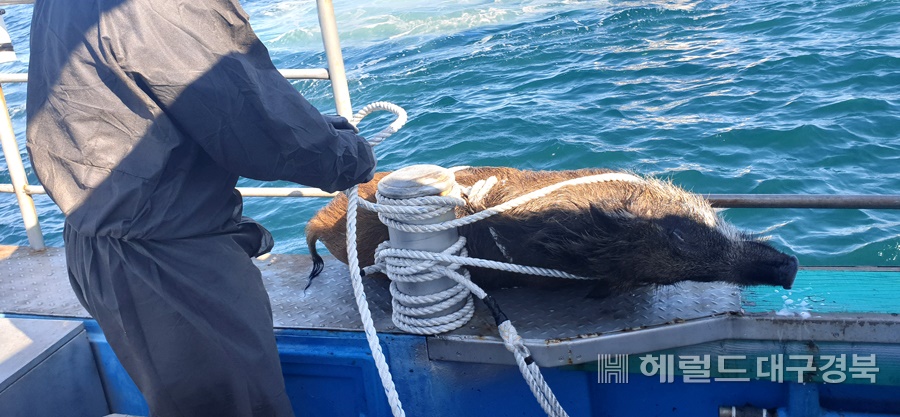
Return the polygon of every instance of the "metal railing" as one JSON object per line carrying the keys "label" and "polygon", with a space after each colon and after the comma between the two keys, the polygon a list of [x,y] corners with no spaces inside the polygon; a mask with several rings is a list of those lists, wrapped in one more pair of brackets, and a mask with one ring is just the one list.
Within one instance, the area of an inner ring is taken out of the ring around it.
{"label": "metal railing", "polygon": [[706,196],[713,207],[728,208],[798,208],[821,209],[900,209],[900,195],[813,195],[791,194],[711,194]]}
{"label": "metal railing", "polygon": [[[14,193],[17,199],[30,246],[37,251],[45,247],[37,213],[32,196],[46,193],[42,186],[28,184],[22,157],[19,150],[2,87],[3,83],[27,83],[27,73],[0,73],[0,103],[2,108],[0,116],[0,140],[11,178],[11,184],[0,184],[0,193]],[[711,194],[706,196],[714,207],[751,208],[884,209],[900,209],[900,195],[770,195]],[[299,69],[281,69],[281,73],[288,79],[307,79],[330,80],[335,100],[335,107],[338,114],[350,119],[353,114],[342,54],[340,46],[332,0],[317,0],[318,17],[328,64],[328,68]],[[244,197],[332,197],[336,195],[316,188],[266,187],[238,187]],[[33,3],[33,0],[0,1],[0,5]]]}

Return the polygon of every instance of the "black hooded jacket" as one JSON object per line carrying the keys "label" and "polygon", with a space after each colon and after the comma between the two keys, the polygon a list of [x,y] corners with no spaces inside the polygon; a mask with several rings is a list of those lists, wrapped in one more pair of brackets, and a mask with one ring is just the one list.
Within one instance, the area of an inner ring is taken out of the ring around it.
{"label": "black hooded jacket", "polygon": [[371,147],[350,130],[337,130],[276,71],[268,52],[250,28],[248,17],[234,0],[161,1],[157,0],[36,0],[33,17],[27,105],[27,143],[33,167],[48,192],[67,217],[67,223],[83,236],[160,240],[229,232],[240,219],[241,197],[233,190],[239,176],[262,180],[286,180],[331,191],[343,189],[372,178],[375,162]]}

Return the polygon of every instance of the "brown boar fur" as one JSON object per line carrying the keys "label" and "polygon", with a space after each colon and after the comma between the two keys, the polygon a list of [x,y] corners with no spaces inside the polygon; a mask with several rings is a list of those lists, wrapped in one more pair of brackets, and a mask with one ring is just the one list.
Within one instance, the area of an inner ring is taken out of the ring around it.
{"label": "brown boar fur", "polygon": [[[473,257],[562,270],[573,274],[598,279],[609,292],[619,292],[642,285],[671,284],[682,280],[734,282],[740,284],[762,284],[790,286],[797,268],[796,259],[738,231],[720,219],[704,199],[665,182],[648,179],[639,183],[618,181],[565,187],[546,197],[532,201],[499,215],[460,228],[460,234],[466,237],[469,255]],[[599,169],[585,169],[569,171],[525,171],[501,167],[479,167],[455,171],[456,181],[466,187],[494,175],[499,181],[482,200],[457,209],[457,216],[468,215],[502,203],[531,191],[566,180],[614,171]],[[320,211],[307,225],[307,243],[316,266],[311,277],[321,271],[322,262],[315,249],[315,242],[320,239],[338,260],[347,263],[345,234],[347,198],[341,194]],[[388,231],[375,214],[361,208],[358,213],[358,251],[361,267],[373,264],[376,245],[388,239]],[[470,268],[474,281],[486,287],[517,285],[558,285],[558,280]],[[361,197],[374,202],[377,183],[388,173],[378,173],[373,180],[360,186]]]}
{"label": "brown boar fur", "polygon": [[[460,186],[469,187],[478,181],[494,175],[498,180],[498,184],[479,204],[457,209],[457,217],[468,215],[516,197],[522,194],[569,179],[610,172],[610,170],[591,169],[572,171],[550,171],[532,172],[503,167],[478,167],[455,171],[455,179]],[[347,197],[341,193],[310,220],[306,228],[306,239],[309,250],[314,259],[320,259],[314,243],[320,240],[334,257],[344,263],[348,263],[346,247],[346,223]],[[358,256],[361,268],[373,264],[376,246],[389,238],[387,227],[380,222],[376,213],[360,208],[357,215]],[[487,230],[466,226],[459,232],[468,239],[467,246],[476,246],[481,249],[474,251],[480,254],[479,258],[501,261],[507,261]],[[475,268],[470,268],[473,272],[475,280],[489,288],[504,284],[493,282],[497,280],[526,285],[541,286],[544,279]],[[359,186],[359,196],[373,203],[376,199],[377,183],[390,172],[378,172],[372,180]],[[507,191],[504,186],[513,183],[525,187]],[[316,265],[312,276],[317,275],[322,269]]]}

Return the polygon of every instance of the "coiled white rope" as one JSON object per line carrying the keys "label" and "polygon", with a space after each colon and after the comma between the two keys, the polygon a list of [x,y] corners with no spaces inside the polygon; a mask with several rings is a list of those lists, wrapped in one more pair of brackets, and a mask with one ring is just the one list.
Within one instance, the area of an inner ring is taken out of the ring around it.
{"label": "coiled white rope", "polygon": [[[388,276],[398,278],[391,281],[390,290],[392,297],[392,320],[397,327],[409,333],[426,335],[437,334],[457,329],[470,320],[474,313],[474,304],[470,292],[483,293],[481,289],[471,283],[469,272],[459,264],[434,260],[411,260],[407,258],[393,257],[384,249],[389,246],[389,242],[382,242],[376,250],[376,265],[365,269],[366,274],[385,271]],[[425,282],[438,279],[447,276],[457,282],[455,286],[433,294],[413,296],[403,293],[398,286],[398,282]],[[443,255],[458,254],[464,257],[467,253],[465,247],[465,240],[461,239],[443,251]],[[463,306],[452,312],[438,317],[428,317],[445,310],[464,301]]]}
{"label": "coiled white rope", "polygon": [[[376,249],[376,264],[366,268],[364,273],[384,272],[391,280],[392,308],[392,320],[398,328],[410,333],[427,335],[447,332],[463,326],[474,315],[473,294],[486,304],[494,317],[505,347],[515,355],[516,362],[531,391],[546,414],[552,417],[564,417],[568,416],[544,380],[528,349],[512,324],[499,308],[496,301],[471,281],[469,273],[463,265],[503,270],[525,274],[574,279],[585,279],[566,272],[466,257],[465,237],[461,237],[453,245],[440,253],[407,249],[391,248],[389,242],[384,242]],[[357,208],[361,206],[377,213],[382,222],[389,227],[408,232],[432,232],[446,230],[473,223],[504,212],[568,186],[614,181],[641,182],[641,178],[629,174],[609,173],[568,180],[531,192],[499,205],[462,218],[439,223],[418,225],[404,224],[403,220],[424,220],[440,216],[457,207],[467,205],[466,200],[452,195],[403,199],[390,199],[379,194],[377,204],[359,198],[357,185],[347,190],[347,250],[351,281],[367,340],[394,417],[405,415],[377,336],[362,284],[357,247]],[[374,146],[401,128],[407,120],[405,111],[398,106],[385,102],[376,102],[365,107],[354,116],[351,123],[356,124],[373,111],[384,110],[396,113],[397,119],[389,126],[368,141]],[[447,276],[458,284],[435,294],[416,296],[403,293],[398,287],[397,282],[424,282]],[[492,177],[475,184],[466,191],[470,202],[481,200],[498,181]],[[462,308],[439,317],[431,317],[461,303]]]}

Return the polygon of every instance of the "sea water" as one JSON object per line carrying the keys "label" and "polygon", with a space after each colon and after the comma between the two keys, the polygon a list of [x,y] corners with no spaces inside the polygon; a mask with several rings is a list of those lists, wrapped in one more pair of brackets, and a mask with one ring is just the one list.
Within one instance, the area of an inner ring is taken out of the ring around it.
{"label": "sea water", "polygon": [[[515,168],[557,170],[600,166],[664,178],[699,193],[900,194],[900,1],[614,1],[336,1],[336,12],[354,109],[379,99],[397,103],[409,111],[409,124],[376,149],[380,170],[392,170],[412,164],[511,166]],[[799,257],[801,265],[900,265],[900,211],[876,210],[729,209],[722,215],[743,230],[771,237],[772,244]],[[257,33],[280,68],[326,67],[313,1],[242,1]],[[328,200],[246,198],[244,213],[261,221],[274,233],[278,253],[305,253],[304,225]],[[26,72],[31,6],[9,6],[5,16],[20,60],[0,66],[2,72]],[[0,194],[0,244],[28,245],[14,196]],[[62,216],[47,196],[35,196],[47,244],[61,247]],[[3,85],[24,156],[25,85]],[[297,81],[294,86],[323,112],[335,112],[329,82]],[[362,123],[362,135],[378,132],[391,118],[374,116]],[[294,186],[290,184],[242,180],[240,186]],[[0,182],[10,182],[3,162]],[[37,182],[29,167],[30,182]]]}

